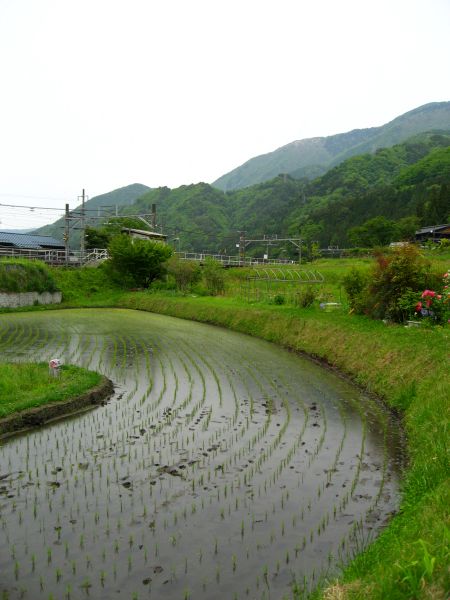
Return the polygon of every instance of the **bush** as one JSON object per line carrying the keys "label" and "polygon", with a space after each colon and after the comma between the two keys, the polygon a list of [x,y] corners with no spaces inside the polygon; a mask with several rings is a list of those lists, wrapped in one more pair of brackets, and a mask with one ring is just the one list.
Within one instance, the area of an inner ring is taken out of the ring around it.
{"label": "bush", "polygon": [[402,322],[410,317],[414,302],[418,301],[423,290],[431,286],[435,287],[439,280],[439,276],[431,272],[429,262],[425,260],[414,246],[409,245],[396,249],[388,254],[379,252],[376,257],[376,264],[369,274],[365,286],[363,277],[360,273],[352,272],[344,279],[344,286],[348,294],[351,306],[358,312],[365,313],[374,318],[382,319],[386,318],[396,322]]}
{"label": "bush", "polygon": [[279,294],[278,294],[274,296],[273,300],[274,304],[279,305],[283,305],[285,302],[285,298],[283,295]]}
{"label": "bush", "polygon": [[225,287],[225,283],[224,270],[220,263],[214,259],[208,258],[205,262],[203,269],[203,276],[204,282],[209,294],[213,296],[224,292]]}
{"label": "bush", "polygon": [[315,300],[317,296],[317,291],[313,287],[309,286],[300,291],[297,295],[296,300],[297,305],[302,308],[306,308],[312,305]]}
{"label": "bush", "polygon": [[364,303],[364,295],[368,280],[367,273],[364,272],[353,267],[343,278],[342,282],[347,295],[350,307],[360,313],[360,308]]}
{"label": "bush", "polygon": [[175,281],[176,286],[179,291],[185,293],[201,279],[201,270],[199,264],[193,261],[181,260],[175,256],[172,256],[167,263],[167,269],[169,274]]}
{"label": "bush", "polygon": [[165,271],[164,263],[171,256],[172,252],[170,247],[160,242],[155,242],[148,240],[134,239],[127,235],[121,234],[113,237],[108,247],[108,252],[110,256],[106,264],[109,271],[114,279],[126,287],[147,287],[154,280],[162,276]]}

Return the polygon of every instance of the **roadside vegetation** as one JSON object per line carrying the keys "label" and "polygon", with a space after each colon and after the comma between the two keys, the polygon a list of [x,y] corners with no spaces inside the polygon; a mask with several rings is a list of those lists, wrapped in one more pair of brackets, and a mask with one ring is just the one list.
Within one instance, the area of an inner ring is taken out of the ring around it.
{"label": "roadside vegetation", "polygon": [[[450,252],[429,251],[425,257],[409,249],[396,252],[384,252],[376,262],[372,259],[318,260],[306,267],[323,273],[325,283],[302,287],[303,296],[310,289],[308,302],[291,302],[287,283],[268,286],[267,281],[249,283],[249,270],[233,269],[227,272],[211,262],[201,271],[195,266],[171,259],[158,280],[154,279],[148,289],[131,292],[109,277],[107,268],[73,270],[59,269],[54,271],[55,281],[63,292],[63,306],[108,306],[150,311],[222,326],[262,338],[321,360],[346,375],[365,390],[378,396],[394,411],[401,415],[406,434],[407,467],[404,473],[401,508],[388,527],[370,547],[346,566],[338,582],[326,582],[316,596],[329,600],[341,598],[405,599],[416,598],[445,600],[450,584],[450,538],[449,515],[450,498],[448,449],[449,397],[448,351],[450,339],[450,326],[447,322],[448,304],[439,312],[436,302],[448,298],[445,277],[450,265]],[[259,285],[263,291],[257,301],[242,292],[250,285]],[[412,317],[421,325],[407,328],[403,323]],[[325,305],[335,303],[333,312],[327,312]],[[396,289],[399,273],[406,277]],[[298,584],[296,595],[301,599],[303,592]]]}

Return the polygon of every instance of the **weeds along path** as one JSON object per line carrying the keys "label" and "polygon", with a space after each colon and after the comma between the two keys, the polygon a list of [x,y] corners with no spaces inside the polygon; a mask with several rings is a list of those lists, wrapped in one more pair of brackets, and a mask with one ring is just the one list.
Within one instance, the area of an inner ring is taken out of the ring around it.
{"label": "weeds along path", "polygon": [[56,358],[104,373],[116,383],[115,395],[106,406],[3,442],[0,448],[0,589],[6,598],[138,598],[197,599],[290,598],[293,582],[309,590],[323,573],[344,562],[379,532],[398,503],[398,476],[396,462],[396,432],[384,410],[353,387],[322,368],[266,342],[210,326],[135,311],[94,309],[12,314],[0,319],[0,354],[3,360],[24,361]]}

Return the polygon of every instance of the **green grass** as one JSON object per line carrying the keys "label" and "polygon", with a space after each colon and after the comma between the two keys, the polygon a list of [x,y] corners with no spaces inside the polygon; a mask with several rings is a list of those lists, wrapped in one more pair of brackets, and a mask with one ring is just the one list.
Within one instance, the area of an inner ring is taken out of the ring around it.
{"label": "green grass", "polygon": [[98,373],[93,372],[71,365],[61,367],[60,376],[56,378],[49,375],[49,369],[47,363],[9,363],[0,365],[0,418],[31,408],[75,398],[99,384],[102,378]]}
{"label": "green grass", "polygon": [[58,289],[52,275],[52,271],[45,263],[35,260],[31,261],[26,259],[8,259],[2,258],[0,261],[0,292],[14,293],[23,292],[54,292]]}

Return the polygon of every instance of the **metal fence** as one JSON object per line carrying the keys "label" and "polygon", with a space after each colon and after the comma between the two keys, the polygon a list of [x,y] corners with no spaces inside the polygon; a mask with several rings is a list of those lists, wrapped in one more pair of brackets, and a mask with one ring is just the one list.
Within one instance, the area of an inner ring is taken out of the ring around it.
{"label": "metal fence", "polygon": [[106,249],[95,249],[84,252],[78,251],[71,251],[48,249],[29,249],[7,248],[0,248],[0,258],[17,258],[35,260],[40,260],[48,264],[53,265],[81,266],[91,262],[95,262],[105,260],[109,257]]}
{"label": "metal fence", "polygon": [[179,259],[184,260],[203,262],[208,259],[212,259],[226,266],[242,266],[265,265],[293,265],[297,264],[295,260],[279,259],[273,259],[253,258],[249,257],[244,259],[235,254],[234,256],[228,255],[217,254],[199,253],[175,252],[175,254]]}

